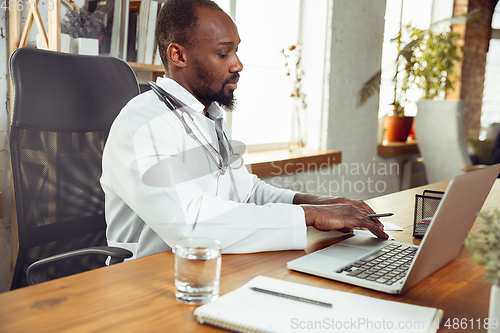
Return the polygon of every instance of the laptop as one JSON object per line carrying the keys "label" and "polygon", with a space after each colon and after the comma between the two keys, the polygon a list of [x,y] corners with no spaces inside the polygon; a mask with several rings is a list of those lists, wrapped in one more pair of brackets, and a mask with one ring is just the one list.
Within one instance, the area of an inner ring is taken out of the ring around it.
{"label": "laptop", "polygon": [[354,236],[324,249],[312,253],[291,261],[287,265],[289,269],[392,294],[402,294],[427,277],[457,257],[470,230],[496,179],[500,173],[500,163],[485,168],[460,175],[451,180],[426,232],[420,246],[379,239],[368,236]]}

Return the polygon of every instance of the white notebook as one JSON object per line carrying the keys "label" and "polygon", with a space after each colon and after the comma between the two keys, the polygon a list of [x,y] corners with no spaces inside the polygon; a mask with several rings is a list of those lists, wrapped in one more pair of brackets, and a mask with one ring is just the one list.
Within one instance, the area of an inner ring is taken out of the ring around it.
{"label": "white notebook", "polygon": [[[438,309],[384,300],[338,291],[309,286],[261,276],[257,276],[245,285],[220,297],[217,301],[198,307],[194,312],[196,319],[202,324],[207,324],[238,332],[299,332],[303,331],[326,332],[371,332],[399,331],[410,332],[436,332],[444,311]],[[255,287],[289,295],[295,298],[305,298],[318,302],[316,303],[287,298],[255,291],[250,287]],[[326,306],[317,303],[330,303],[332,308]]]}

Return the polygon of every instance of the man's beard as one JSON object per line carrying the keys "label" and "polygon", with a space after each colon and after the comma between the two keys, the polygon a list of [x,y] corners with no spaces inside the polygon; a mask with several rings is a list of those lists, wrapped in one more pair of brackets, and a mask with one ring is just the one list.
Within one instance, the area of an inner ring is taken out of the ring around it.
{"label": "man's beard", "polygon": [[214,81],[213,75],[200,66],[197,60],[195,63],[197,76],[200,81],[200,85],[197,89],[193,91],[197,97],[209,100],[210,101],[216,102],[225,110],[229,112],[233,111],[237,104],[236,98],[234,96],[234,91],[232,90],[226,95],[224,91],[224,88],[229,82],[234,81],[239,77],[239,73],[233,73],[228,79],[224,80],[220,90],[214,92],[210,90],[210,83]]}

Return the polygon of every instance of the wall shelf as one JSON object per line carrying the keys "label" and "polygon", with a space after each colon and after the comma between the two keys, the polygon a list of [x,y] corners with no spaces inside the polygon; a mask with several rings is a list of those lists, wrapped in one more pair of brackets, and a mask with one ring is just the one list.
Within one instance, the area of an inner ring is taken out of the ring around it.
{"label": "wall shelf", "polygon": [[417,141],[413,139],[412,141],[402,142],[389,142],[385,141],[379,144],[378,145],[378,155],[384,157],[394,157],[402,155],[417,154],[419,153]]}
{"label": "wall shelf", "polygon": [[144,64],[132,62],[127,62],[132,69],[135,73],[139,84],[147,84],[147,81],[151,81],[155,82],[157,77],[161,77],[165,75],[164,67],[161,65]]}
{"label": "wall shelf", "polygon": [[160,72],[164,73],[164,68],[162,65],[158,65],[144,64],[132,62],[128,62],[129,66],[135,71],[143,71],[156,72]]}
{"label": "wall shelf", "polygon": [[314,170],[323,167],[329,167],[342,162],[342,156],[341,151],[333,150],[317,151],[319,150],[312,150],[299,154],[292,154],[286,149],[277,150],[252,152],[244,156],[247,169],[259,177],[263,177],[285,175],[289,175],[298,171],[302,172]]}

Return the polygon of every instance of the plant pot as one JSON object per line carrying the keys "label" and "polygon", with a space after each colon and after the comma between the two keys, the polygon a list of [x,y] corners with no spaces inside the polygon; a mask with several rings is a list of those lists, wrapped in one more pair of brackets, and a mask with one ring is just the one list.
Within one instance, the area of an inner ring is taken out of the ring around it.
{"label": "plant pot", "polygon": [[[66,53],[70,53],[71,47],[71,37],[67,34],[61,34],[61,47],[60,51]],[[39,34],[40,33],[36,34],[36,47],[39,49],[46,49],[44,44],[43,44],[41,35]]]}
{"label": "plant pot", "polygon": [[392,115],[390,116],[386,116],[384,120],[385,139],[389,141],[405,142],[407,139],[411,129],[414,117],[408,117],[406,116],[400,117],[396,115]]}
{"label": "plant pot", "polygon": [[[491,288],[490,294],[489,313],[489,322],[491,323],[494,317],[495,318],[497,319],[500,318],[500,286],[495,284],[493,284]],[[488,331],[490,333],[497,331],[498,330],[493,329],[490,324],[490,328],[489,326]]]}
{"label": "plant pot", "polygon": [[416,122],[414,120],[412,123],[411,129],[409,134],[409,138],[413,139],[414,141],[416,138],[416,132],[415,127]]}
{"label": "plant pot", "polygon": [[98,39],[88,38],[73,38],[72,41],[71,49],[71,53],[75,54],[86,55],[99,55],[99,43]]}

